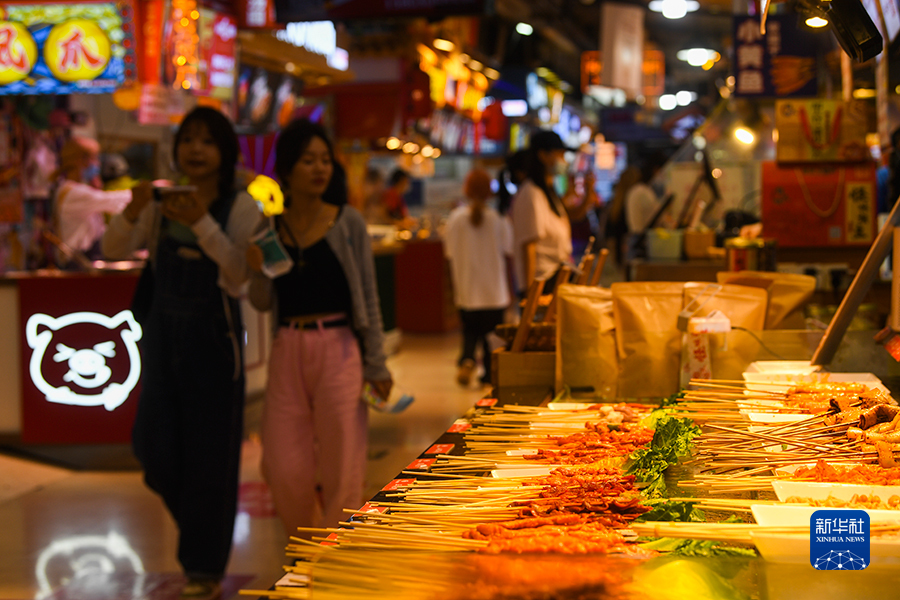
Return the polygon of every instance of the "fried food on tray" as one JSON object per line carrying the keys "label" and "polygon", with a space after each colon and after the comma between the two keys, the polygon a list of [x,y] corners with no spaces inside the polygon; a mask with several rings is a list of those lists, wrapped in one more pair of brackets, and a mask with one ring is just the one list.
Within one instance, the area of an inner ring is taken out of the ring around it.
{"label": "fried food on tray", "polygon": [[604,458],[616,456],[627,456],[635,450],[648,444],[653,438],[653,430],[637,425],[623,423],[616,429],[611,429],[604,423],[586,423],[586,431],[556,438],[557,450],[540,449],[536,454],[524,456],[528,460],[553,464],[589,464]]}
{"label": "fried food on tray", "polygon": [[827,508],[844,508],[861,509],[884,510],[900,510],[900,495],[892,495],[885,502],[877,495],[854,494],[849,500],[843,500],[830,495],[825,499],[817,499],[794,496],[787,498],[787,503],[799,504]]}
{"label": "fried food on tray", "polygon": [[493,553],[507,552],[512,553],[553,553],[576,554],[622,552],[627,551],[625,539],[619,532],[603,524],[600,520],[582,515],[569,514],[482,524],[463,533],[463,538],[468,539],[485,540],[490,543],[480,552]]}
{"label": "fried food on tray", "polygon": [[819,460],[814,467],[799,467],[788,479],[819,482],[842,483],[865,485],[893,486],[900,485],[900,467],[890,468],[884,468],[874,465],[858,465],[850,467],[829,465],[825,460]]}

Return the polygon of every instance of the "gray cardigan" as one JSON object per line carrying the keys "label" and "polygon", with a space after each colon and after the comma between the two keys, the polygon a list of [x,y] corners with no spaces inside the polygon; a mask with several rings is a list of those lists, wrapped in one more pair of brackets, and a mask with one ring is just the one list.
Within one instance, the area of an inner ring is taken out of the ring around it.
{"label": "gray cardigan", "polygon": [[[377,381],[390,379],[390,373],[385,364],[383,325],[376,283],[372,245],[363,216],[354,208],[348,205],[343,207],[333,226],[325,235],[325,239],[337,258],[342,267],[350,288],[352,303],[351,325],[362,345],[363,373],[365,380]],[[272,280],[261,273],[254,273],[251,277],[249,295],[252,305],[262,312],[274,310],[276,323],[278,319],[277,300]]]}

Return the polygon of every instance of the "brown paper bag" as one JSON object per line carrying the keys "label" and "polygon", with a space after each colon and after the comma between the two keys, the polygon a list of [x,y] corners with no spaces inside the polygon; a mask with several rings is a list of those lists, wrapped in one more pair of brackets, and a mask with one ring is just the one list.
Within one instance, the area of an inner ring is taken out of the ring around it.
{"label": "brown paper bag", "polygon": [[805,329],[803,310],[812,297],[815,290],[816,280],[812,276],[797,274],[759,271],[742,271],[738,272],[718,272],[717,277],[718,282],[766,289],[769,297],[764,329]]}
{"label": "brown paper bag", "polygon": [[683,304],[683,282],[622,282],[611,285],[619,365],[618,396],[624,398],[666,397],[678,392],[681,346],[681,333],[677,328],[677,318]]}
{"label": "brown paper bag", "polygon": [[613,313],[612,294],[610,290],[591,286],[565,284],[559,287],[557,302],[556,391],[561,391],[564,386],[568,386],[574,394],[585,393],[596,397],[613,399],[617,397],[618,366],[616,348],[615,323]]}
{"label": "brown paper bag", "polygon": [[684,284],[684,306],[688,307],[696,298],[702,307],[691,316],[705,317],[715,310],[719,310],[729,318],[733,327],[741,327],[755,331],[761,330],[764,326],[768,301],[768,296],[765,290],[746,286],[722,284],[722,289],[709,299],[709,292],[705,290],[709,284],[704,282],[689,282]]}

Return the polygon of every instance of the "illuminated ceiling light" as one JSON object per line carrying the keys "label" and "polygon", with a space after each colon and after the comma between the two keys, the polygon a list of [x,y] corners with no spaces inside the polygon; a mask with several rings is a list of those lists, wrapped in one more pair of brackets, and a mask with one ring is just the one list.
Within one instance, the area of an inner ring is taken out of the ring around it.
{"label": "illuminated ceiling light", "polygon": [[734,87],[736,81],[734,76],[728,76],[725,81],[727,86],[732,87]]}
{"label": "illuminated ceiling light", "polygon": [[754,143],[755,139],[753,132],[748,129],[744,127],[738,127],[734,132],[735,138],[740,142],[747,145],[750,145]]}
{"label": "illuminated ceiling light", "polygon": [[471,57],[467,54],[463,53],[458,56],[458,60],[464,64],[467,64],[471,59]]}
{"label": "illuminated ceiling light", "polygon": [[659,108],[662,110],[672,110],[677,107],[677,103],[676,96],[672,94],[666,94],[659,97],[658,102]]}
{"label": "illuminated ceiling light", "polygon": [[185,56],[178,56],[175,61],[176,65],[180,66],[184,66],[186,64],[187,60]]}
{"label": "illuminated ceiling light", "polygon": [[500,73],[496,70],[492,68],[485,68],[483,72],[488,78],[493,79],[499,79],[500,75]]}
{"label": "illuminated ceiling light", "polygon": [[707,146],[707,141],[705,137],[701,135],[695,135],[692,140],[693,144],[697,149],[702,150]]}
{"label": "illuminated ceiling light", "polygon": [[716,52],[712,50],[703,48],[692,48],[678,51],[676,54],[677,59],[687,62],[689,65],[698,67],[702,66],[711,60],[717,60],[720,55]]}
{"label": "illuminated ceiling light", "polygon": [[439,148],[435,148],[432,153],[432,158],[438,158],[442,153],[440,149]]}
{"label": "illuminated ceiling light", "polygon": [[432,157],[435,150],[432,146],[428,145],[426,145],[422,148],[421,153],[421,155],[427,158],[428,158]]}
{"label": "illuminated ceiling light", "polygon": [[686,106],[690,104],[695,98],[695,93],[688,91],[680,91],[675,94],[676,101],[679,106]]}
{"label": "illuminated ceiling light", "polygon": [[455,44],[448,40],[438,38],[433,41],[433,45],[436,49],[445,51],[450,52],[455,49]]}
{"label": "illuminated ceiling light", "polygon": [[412,142],[408,142],[402,146],[402,151],[408,154],[412,154],[418,151],[419,149],[418,145]]}
{"label": "illuminated ceiling light", "polygon": [[183,79],[182,84],[183,89],[187,90],[191,88],[191,82],[188,80],[184,80]]}
{"label": "illuminated ceiling light", "polygon": [[722,175],[722,170],[719,168],[714,168],[711,172],[712,177],[715,179],[719,179]]}
{"label": "illuminated ceiling light", "polygon": [[805,24],[812,28],[821,28],[827,26],[829,23],[829,21],[823,18],[818,16],[816,16],[806,19]]}
{"label": "illuminated ceiling light", "polygon": [[853,98],[858,99],[868,99],[876,97],[876,90],[868,88],[861,88],[853,90],[852,94]]}
{"label": "illuminated ceiling light", "polygon": [[294,73],[296,69],[296,65],[291,62],[289,62],[285,64],[285,70],[289,73]]}
{"label": "illuminated ceiling light", "polygon": [[516,26],[516,32],[523,36],[529,36],[533,34],[533,28],[529,23],[519,22]]}
{"label": "illuminated ceiling light", "polygon": [[473,70],[476,71],[481,71],[483,68],[483,64],[480,62],[476,60],[470,60],[468,63],[468,67]]}
{"label": "illuminated ceiling light", "polygon": [[649,4],[648,8],[652,11],[661,13],[665,18],[672,19],[678,19],[682,18],[689,12],[693,12],[699,10],[699,3],[695,0],[652,0]]}
{"label": "illuminated ceiling light", "polygon": [[195,10],[190,13],[190,17],[191,19],[196,20],[200,18],[200,14],[199,11]]}
{"label": "illuminated ceiling light", "polygon": [[183,27],[188,27],[190,23],[190,20],[186,17],[185,17],[180,20],[180,25]]}
{"label": "illuminated ceiling light", "polygon": [[400,148],[401,144],[400,140],[395,137],[390,137],[385,144],[388,149],[393,150]]}

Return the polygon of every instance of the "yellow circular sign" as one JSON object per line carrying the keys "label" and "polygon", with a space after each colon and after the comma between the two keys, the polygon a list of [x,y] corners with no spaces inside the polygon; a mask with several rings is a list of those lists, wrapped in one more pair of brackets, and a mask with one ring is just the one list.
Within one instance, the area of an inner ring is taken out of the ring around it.
{"label": "yellow circular sign", "polygon": [[0,21],[0,84],[9,84],[26,78],[31,71],[37,59],[37,47],[32,35],[24,25],[16,22]]}
{"label": "yellow circular sign", "polygon": [[111,56],[110,41],[102,29],[92,22],[84,19],[74,19],[52,27],[44,46],[44,56],[47,66],[56,78],[62,81],[70,82],[96,79],[106,68]]}

